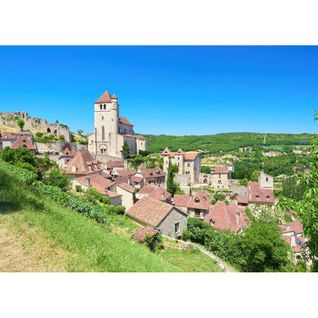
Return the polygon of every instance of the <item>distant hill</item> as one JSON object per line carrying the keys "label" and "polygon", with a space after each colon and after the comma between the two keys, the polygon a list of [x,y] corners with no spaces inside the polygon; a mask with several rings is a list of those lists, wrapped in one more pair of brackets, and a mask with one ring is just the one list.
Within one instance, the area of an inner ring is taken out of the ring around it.
{"label": "distant hill", "polygon": [[222,134],[195,136],[180,136],[158,135],[144,135],[148,141],[148,150],[151,152],[157,152],[161,151],[166,147],[168,147],[175,151],[179,148],[186,150],[200,150],[214,153],[222,151],[230,151],[237,150],[241,147],[255,146],[259,145],[266,146],[300,145],[309,145],[315,134],[275,134],[253,133],[222,133]]}

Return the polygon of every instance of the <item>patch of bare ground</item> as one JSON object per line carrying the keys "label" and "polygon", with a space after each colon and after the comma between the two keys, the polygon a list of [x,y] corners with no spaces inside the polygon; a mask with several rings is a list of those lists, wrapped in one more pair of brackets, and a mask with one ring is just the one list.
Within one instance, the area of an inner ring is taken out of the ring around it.
{"label": "patch of bare ground", "polygon": [[40,232],[28,224],[17,222],[17,220],[13,223],[8,219],[17,217],[12,215],[11,216],[8,215],[4,216],[0,216],[0,272],[62,272],[66,271],[65,265],[69,256],[67,252],[53,244]]}

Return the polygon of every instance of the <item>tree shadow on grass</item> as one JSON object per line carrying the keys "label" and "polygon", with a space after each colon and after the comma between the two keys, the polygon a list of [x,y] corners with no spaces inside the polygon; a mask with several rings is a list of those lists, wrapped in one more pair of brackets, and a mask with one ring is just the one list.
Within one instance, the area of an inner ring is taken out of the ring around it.
{"label": "tree shadow on grass", "polygon": [[18,203],[10,201],[0,201],[0,215],[3,214],[8,214],[16,212],[20,209],[20,205]]}

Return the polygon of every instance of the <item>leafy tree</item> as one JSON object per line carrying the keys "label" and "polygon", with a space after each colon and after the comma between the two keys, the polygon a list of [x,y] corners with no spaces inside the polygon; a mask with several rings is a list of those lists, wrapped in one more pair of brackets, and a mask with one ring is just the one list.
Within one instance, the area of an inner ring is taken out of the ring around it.
{"label": "leafy tree", "polygon": [[121,150],[124,159],[125,159],[129,156],[130,152],[130,148],[127,142],[125,142],[122,148],[122,152]]}
{"label": "leafy tree", "polygon": [[78,128],[77,133],[79,136],[83,136],[83,129],[79,129]]}
{"label": "leafy tree", "polygon": [[256,170],[252,173],[251,177],[251,181],[255,181],[254,182],[258,181],[259,176],[259,172],[260,171]]}
{"label": "leafy tree", "polygon": [[95,203],[98,202],[105,204],[109,204],[109,198],[104,196],[94,188],[90,188],[87,192],[86,190],[86,196],[88,200]]}
{"label": "leafy tree", "polygon": [[5,161],[12,164],[23,163],[27,163],[34,167],[37,167],[37,163],[36,158],[30,151],[22,147],[21,147],[14,149],[7,147],[1,152],[0,153],[0,158]]}
{"label": "leafy tree", "polygon": [[224,201],[226,197],[225,196],[224,194],[220,193],[216,193],[213,195],[212,202],[210,203],[214,204],[218,201]]}
{"label": "leafy tree", "polygon": [[208,174],[210,174],[211,168],[207,166],[201,166],[201,173]]}
{"label": "leafy tree", "polygon": [[43,180],[43,181],[45,184],[58,187],[64,191],[66,191],[69,189],[70,185],[70,180],[69,176],[66,175],[60,171],[58,167],[53,167],[45,173]]}
{"label": "leafy tree", "polygon": [[304,194],[306,190],[306,186],[304,182],[300,179],[295,176],[283,180],[282,185],[282,193],[284,197],[296,200],[301,200],[304,196]]}
{"label": "leafy tree", "polygon": [[180,191],[179,187],[174,181],[174,177],[176,172],[178,172],[178,166],[173,164],[172,165],[170,161],[169,163],[167,179],[167,191],[173,196],[178,192]]}
{"label": "leafy tree", "polygon": [[22,118],[18,118],[16,122],[17,122],[17,124],[19,127],[22,132],[25,124],[25,122]]}
{"label": "leafy tree", "polygon": [[242,236],[240,242],[241,249],[243,256],[243,260],[241,267],[244,271],[251,272],[278,271],[289,262],[288,257],[288,247],[281,237],[278,225],[274,222],[270,222],[260,219],[254,221],[250,227],[246,229],[245,233]]}

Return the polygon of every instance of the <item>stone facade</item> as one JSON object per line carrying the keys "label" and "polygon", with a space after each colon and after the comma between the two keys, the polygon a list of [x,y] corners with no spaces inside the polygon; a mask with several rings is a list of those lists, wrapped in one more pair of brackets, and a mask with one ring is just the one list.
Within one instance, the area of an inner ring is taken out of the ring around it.
{"label": "stone facade", "polygon": [[26,112],[0,112],[0,126],[3,125],[19,129],[16,120],[19,118],[23,119],[25,123],[24,128],[25,131],[29,131],[33,133],[40,132],[44,134],[53,134],[58,137],[63,136],[66,142],[71,142],[71,134],[69,128],[65,125],[59,123],[49,124],[45,119],[32,117]]}
{"label": "stone facade", "polygon": [[180,238],[187,225],[187,215],[179,210],[173,207],[171,211],[168,215],[159,225],[157,229],[159,230],[162,235],[167,235],[165,236],[176,238]]}
{"label": "stone facade", "polygon": [[119,116],[119,105],[117,97],[114,95],[110,95],[107,91],[94,103],[94,133],[88,136],[88,150],[95,155],[106,155],[113,158],[122,158],[122,149],[125,143],[129,146],[130,155],[136,155],[141,150],[145,151],[147,146],[147,140],[142,136],[136,135],[134,134],[133,125],[125,118]]}
{"label": "stone facade", "polygon": [[181,187],[185,187],[199,182],[200,171],[201,169],[201,159],[199,153],[194,151],[186,152],[180,149],[176,152],[172,152],[167,148],[160,154],[163,158],[163,169],[167,174],[169,167],[169,163],[174,164],[178,166],[178,172],[175,176],[175,180]]}

